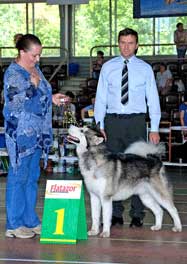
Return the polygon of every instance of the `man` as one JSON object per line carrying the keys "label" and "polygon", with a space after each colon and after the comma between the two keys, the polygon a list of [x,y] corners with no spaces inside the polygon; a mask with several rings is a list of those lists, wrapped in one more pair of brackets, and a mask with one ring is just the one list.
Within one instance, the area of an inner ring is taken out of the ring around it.
{"label": "man", "polygon": [[179,63],[182,63],[184,60],[187,48],[187,32],[183,27],[183,23],[179,23],[181,22],[177,23],[176,28],[177,28],[174,32],[174,41],[176,45],[178,60],[179,58]]}
{"label": "man", "polygon": [[156,75],[156,81],[159,93],[162,95],[166,95],[171,91],[173,80],[171,71],[168,69],[167,68],[166,64],[162,62],[160,64],[160,68]]}
{"label": "man", "polygon": [[[138,33],[132,29],[126,28],[119,32],[118,40],[119,48],[121,55],[106,62],[102,67],[100,75],[97,89],[94,113],[96,123],[100,125],[100,130],[104,137],[109,150],[114,153],[123,152],[128,145],[134,141],[142,139],[146,140],[146,127],[145,116],[148,106],[151,125],[151,130],[149,134],[149,140],[155,144],[159,144],[159,133],[158,133],[160,118],[160,107],[158,94],[153,71],[150,65],[139,59],[135,55],[138,48]],[[132,219],[130,227],[136,226],[139,227],[143,225],[144,207],[138,196],[132,196],[130,215]],[[121,201],[113,203],[113,210],[112,225],[115,225],[116,223],[123,224],[123,218],[122,216],[124,208]],[[128,72],[124,74],[123,83],[122,82],[122,73],[126,63]],[[127,95],[122,94],[122,89],[127,86],[128,90]],[[126,79],[127,85],[124,81]]]}

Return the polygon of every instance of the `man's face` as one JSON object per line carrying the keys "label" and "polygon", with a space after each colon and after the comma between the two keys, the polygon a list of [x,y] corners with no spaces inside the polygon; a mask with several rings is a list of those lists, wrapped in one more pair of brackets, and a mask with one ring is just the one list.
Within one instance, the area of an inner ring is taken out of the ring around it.
{"label": "man's face", "polygon": [[166,66],[160,65],[160,72],[162,73],[166,70],[165,67]]}
{"label": "man's face", "polygon": [[133,35],[128,35],[126,36],[122,36],[120,37],[118,45],[119,45],[119,49],[121,53],[121,55],[125,58],[129,58],[134,55],[137,48],[138,48],[138,44],[136,42],[136,37]]}
{"label": "man's face", "polygon": [[178,29],[181,33],[183,30],[183,25],[180,25],[178,28]]}

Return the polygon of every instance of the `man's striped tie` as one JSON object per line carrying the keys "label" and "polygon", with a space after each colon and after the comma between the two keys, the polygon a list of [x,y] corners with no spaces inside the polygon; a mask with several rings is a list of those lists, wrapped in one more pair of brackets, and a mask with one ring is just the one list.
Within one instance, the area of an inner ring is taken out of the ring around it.
{"label": "man's striped tie", "polygon": [[124,66],[122,71],[122,75],[121,90],[121,103],[125,105],[126,103],[127,105],[128,99],[128,70],[127,66],[128,60],[125,60],[124,62]]}

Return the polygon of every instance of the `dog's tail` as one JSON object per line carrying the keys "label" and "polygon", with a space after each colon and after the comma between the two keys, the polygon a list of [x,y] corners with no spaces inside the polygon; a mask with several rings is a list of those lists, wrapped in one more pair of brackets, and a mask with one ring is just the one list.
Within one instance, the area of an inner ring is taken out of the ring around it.
{"label": "dog's tail", "polygon": [[150,155],[155,155],[159,157],[161,157],[165,152],[165,148],[164,144],[161,143],[157,145],[154,144],[149,142],[150,143],[148,143],[144,141],[138,141],[133,143],[125,150],[125,154],[135,154],[143,157],[147,157],[147,155],[152,154]]}

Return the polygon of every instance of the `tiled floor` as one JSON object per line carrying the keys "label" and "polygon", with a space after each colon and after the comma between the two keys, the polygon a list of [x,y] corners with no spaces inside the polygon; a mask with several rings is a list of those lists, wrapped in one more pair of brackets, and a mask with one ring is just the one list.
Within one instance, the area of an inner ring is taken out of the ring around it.
{"label": "tiled floor", "polygon": [[[103,263],[144,264],[187,264],[187,168],[175,167],[167,167],[167,173],[173,184],[174,188],[174,199],[180,215],[183,226],[183,233],[174,233],[171,231],[172,223],[170,218],[165,212],[164,217],[164,223],[162,231],[154,232],[150,230],[150,226],[153,222],[153,215],[147,210],[144,223],[144,227],[139,229],[129,229],[129,220],[128,213],[129,201],[123,202],[126,208],[124,217],[125,221],[125,226],[112,226],[110,238],[90,237],[85,241],[80,241],[75,245],[40,244],[38,235],[32,239],[23,239],[5,238],[4,233],[5,217],[4,198],[6,177],[0,177],[0,263],[4,264],[8,263],[12,264],[21,263],[67,263],[71,264],[73,263],[92,264]],[[41,177],[39,185],[40,189],[37,210],[42,217],[45,186],[46,179],[79,179],[78,176],[54,174],[50,175],[45,174]],[[88,226],[90,226],[90,208],[88,195],[85,193],[86,202],[87,220]]]}

